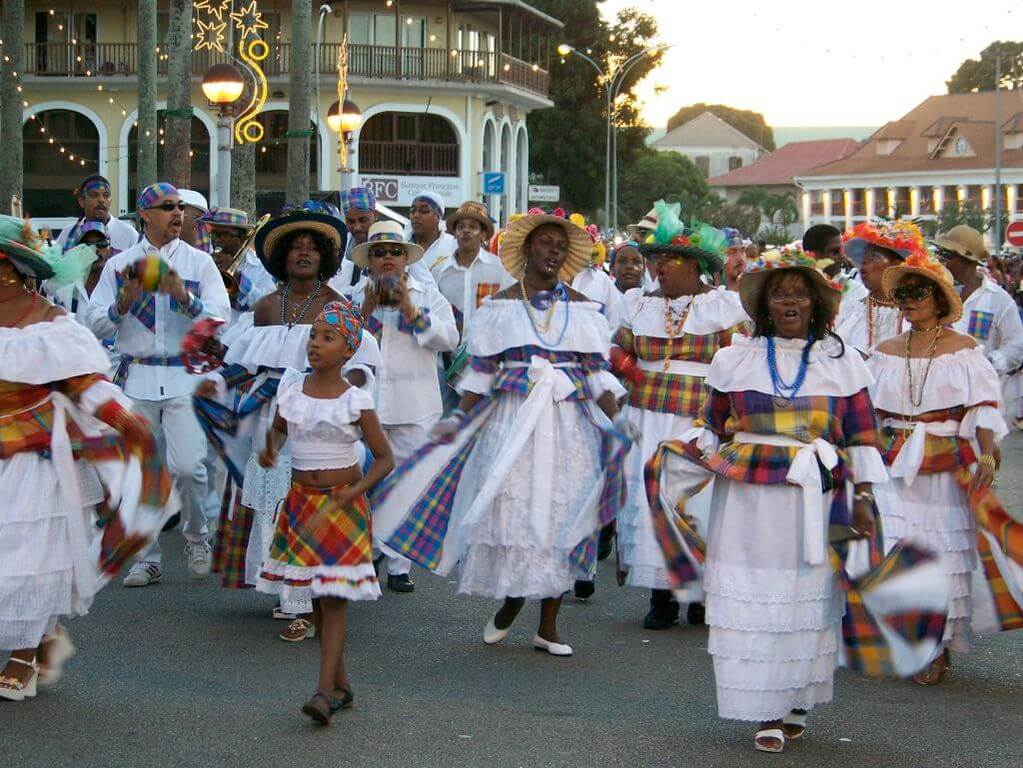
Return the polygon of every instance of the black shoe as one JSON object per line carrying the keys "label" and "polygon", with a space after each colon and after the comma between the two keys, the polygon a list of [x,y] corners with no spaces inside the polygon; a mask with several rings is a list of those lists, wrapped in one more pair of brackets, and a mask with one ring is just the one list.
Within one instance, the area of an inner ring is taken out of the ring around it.
{"label": "black shoe", "polygon": [[703,603],[699,602],[691,602],[687,608],[687,620],[688,624],[696,626],[701,626],[705,624],[705,607]]}
{"label": "black shoe", "polygon": [[181,518],[180,511],[171,516],[164,525],[162,529],[163,532],[169,531],[174,529],[180,524]]}
{"label": "black shoe", "polygon": [[604,561],[612,554],[615,537],[615,522],[613,521],[602,528],[599,534],[598,542],[597,557],[598,561]]}
{"label": "black shoe", "polygon": [[581,600],[585,600],[591,597],[595,592],[595,582],[588,580],[576,580],[574,586],[574,594],[577,599]]}
{"label": "black shoe", "polygon": [[415,587],[414,583],[407,574],[401,574],[399,575],[389,575],[387,582],[388,589],[395,592],[404,593],[410,593],[414,591]]}
{"label": "black shoe", "polygon": [[669,590],[653,590],[650,602],[651,607],[644,619],[642,625],[644,629],[655,630],[667,630],[678,622],[680,608],[678,602],[674,600]]}
{"label": "black shoe", "polygon": [[334,694],[340,693],[341,697],[332,697],[330,703],[330,710],[332,715],[344,709],[353,707],[354,698],[351,690],[335,688]]}

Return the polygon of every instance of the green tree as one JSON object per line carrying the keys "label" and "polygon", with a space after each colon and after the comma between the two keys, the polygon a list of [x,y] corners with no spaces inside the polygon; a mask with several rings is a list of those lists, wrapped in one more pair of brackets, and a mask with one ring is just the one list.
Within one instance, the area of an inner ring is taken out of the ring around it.
{"label": "green tree", "polygon": [[966,93],[976,91],[992,91],[995,87],[996,58],[999,51],[1002,52],[1001,75],[1001,87],[1011,89],[1017,89],[1023,86],[1023,42],[1005,41],[995,41],[982,50],[979,59],[966,59],[946,83],[949,93]]}
{"label": "green tree", "polygon": [[710,112],[718,117],[770,152],[776,148],[773,129],[767,124],[763,114],[750,110],[743,110],[720,104],[707,104],[702,102],[681,108],[668,121],[666,130],[670,131],[679,126],[706,112]]}
{"label": "green tree", "polygon": [[18,92],[20,73],[24,71],[25,53],[24,37],[25,13],[24,0],[15,0],[4,3],[2,10],[2,24],[0,28],[0,38],[7,43],[0,47],[3,56],[0,62],[0,149],[0,210],[9,214],[12,195],[23,196],[23,138],[21,97]]}
{"label": "green tree", "polygon": [[661,152],[646,148],[632,162],[619,170],[619,220],[629,223],[637,221],[650,209],[653,201],[661,199],[682,204],[682,220],[687,222],[692,210],[710,193],[706,181],[698,169],[686,156],[673,152]]}
{"label": "green tree", "polygon": [[[560,185],[563,202],[593,219],[603,206],[607,120],[605,91],[593,68],[578,56],[570,55],[562,62],[556,57],[551,65],[550,92],[553,108],[531,112],[528,117],[531,165],[538,170],[544,182]],[[601,63],[607,63],[610,55],[620,62],[643,50],[646,42],[657,34],[657,25],[652,17],[632,9],[624,9],[610,25],[601,17],[596,0],[533,0],[530,4],[553,16],[566,21],[563,41]],[[629,167],[644,150],[649,128],[642,123],[633,88],[660,63],[660,52],[644,58],[631,69],[622,84],[615,111],[620,126],[618,143],[619,183]]]}
{"label": "green tree", "polygon": [[730,203],[712,193],[708,195],[695,207],[692,216],[717,228],[730,227],[735,228],[750,238],[755,238],[760,228],[762,218],[760,210],[755,206],[738,203]]}
{"label": "green tree", "polygon": [[737,199],[737,204],[758,209],[770,225],[777,225],[784,229],[796,221],[799,217],[799,210],[792,192],[773,193],[762,187],[749,187],[741,191]]}

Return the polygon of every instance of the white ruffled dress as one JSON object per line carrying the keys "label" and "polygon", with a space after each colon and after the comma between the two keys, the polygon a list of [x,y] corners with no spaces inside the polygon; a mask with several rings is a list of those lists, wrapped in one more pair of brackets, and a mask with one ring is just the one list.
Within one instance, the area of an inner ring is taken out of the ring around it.
{"label": "white ruffled dress", "polygon": [[981,455],[975,437],[978,428],[992,429],[996,443],[1008,433],[1000,409],[1001,387],[999,377],[979,346],[934,358],[925,380],[927,358],[912,358],[914,391],[924,385],[919,406],[911,403],[906,358],[877,352],[867,362],[876,380],[871,390],[873,402],[884,417],[882,427],[909,435],[895,459],[888,455],[890,482],[874,490],[881,517],[886,549],[890,550],[902,538],[938,553],[943,570],[951,579],[951,603],[944,638],[946,648],[963,653],[971,648],[972,575],[977,566],[977,525],[966,495],[956,481],[953,471],[918,474],[928,454],[952,437],[969,441],[977,456]]}
{"label": "white ruffled dress", "polygon": [[[707,425],[697,439],[715,474],[703,577],[709,638],[708,649],[713,657],[719,714],[724,718],[764,722],[782,717],[795,708],[808,709],[831,700],[844,602],[827,557],[829,512],[835,492],[844,492],[851,507],[852,482],[883,482],[887,475],[876,445],[873,410],[865,390],[872,381],[861,357],[849,348],[837,359],[837,342],[815,344],[803,386],[786,407],[777,403],[767,363],[766,339],[735,336],[730,346],[717,352],[705,381],[711,393],[704,415]],[[805,341],[777,339],[776,359],[780,377],[787,383],[796,378]],[[837,448],[845,458],[841,469],[846,482],[835,491],[822,492],[817,458],[830,465]],[[779,475],[768,484],[757,470],[772,456],[781,461]],[[720,443],[725,435],[733,437],[731,443]]]}
{"label": "white ruffled dress", "polygon": [[[625,384],[630,393],[622,412],[640,430],[640,436],[629,452],[626,462],[628,498],[617,519],[617,541],[621,564],[628,572],[627,585],[655,589],[669,589],[663,553],[654,536],[644,477],[644,467],[662,441],[678,439],[692,427],[703,401],[704,389],[702,383],[716,351],[730,342],[731,330],[748,320],[737,293],[720,289],[693,296],[684,296],[669,301],[676,318],[688,312],[679,336],[669,341],[665,325],[665,298],[645,295],[643,289],[632,289],[625,294],[622,326],[616,335],[616,341],[625,342],[623,331],[627,333],[645,379],[641,382]],[[692,517],[699,534],[705,537],[711,490],[710,485],[686,503],[686,514]],[[682,601],[702,600],[702,589],[698,581],[675,595]],[[672,344],[671,358],[665,371],[663,346]]]}
{"label": "white ruffled dress", "polygon": [[[598,304],[587,301],[556,303],[547,330],[538,334],[521,299],[486,299],[471,321],[467,342],[474,360],[459,384],[459,390],[494,398],[484,414],[469,422],[450,445],[438,447],[401,477],[382,504],[374,503],[375,535],[386,542],[454,455],[475,439],[458,481],[436,571],[444,576],[460,564],[459,592],[500,599],[511,597],[538,599],[558,597],[571,588],[580,574],[569,559],[575,546],[598,531],[598,499],[605,477],[601,462],[601,428],[611,425],[594,401],[608,390],[619,398],[625,391],[607,368],[611,334]],[[539,319],[546,312],[532,310]]]}
{"label": "white ruffled dress", "polygon": [[897,306],[892,307],[873,305],[868,308],[868,297],[842,302],[835,324],[835,331],[847,344],[864,353],[869,354],[882,342],[903,332],[904,324],[901,312]]}

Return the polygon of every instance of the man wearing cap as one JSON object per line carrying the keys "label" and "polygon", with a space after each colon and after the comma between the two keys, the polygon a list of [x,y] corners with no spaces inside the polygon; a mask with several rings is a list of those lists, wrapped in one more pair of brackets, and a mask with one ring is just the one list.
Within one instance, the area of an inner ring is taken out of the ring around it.
{"label": "man wearing cap", "polygon": [[[211,242],[214,248],[212,256],[219,270],[226,271],[236,259],[245,239],[255,229],[249,222],[247,213],[238,209],[219,207],[213,209],[196,220],[197,233]],[[251,311],[258,300],[276,290],[277,283],[262,264],[252,248],[247,248],[235,277],[239,283],[236,295],[232,297],[232,323],[244,312]]]}
{"label": "man wearing cap", "polygon": [[137,231],[127,222],[112,217],[110,213],[111,197],[111,187],[106,178],[98,174],[87,177],[75,192],[76,199],[84,214],[74,224],[62,230],[56,241],[64,250],[78,243],[80,227],[88,222],[96,222],[105,226],[113,248],[117,251],[127,250],[138,242],[139,236]]}
{"label": "man wearing cap", "polygon": [[[406,241],[400,224],[383,220],[370,228],[366,242],[356,245],[352,251],[352,259],[365,273],[353,295],[353,302],[361,308],[366,329],[378,339],[382,361],[377,370],[376,411],[399,464],[426,441],[429,431],[442,415],[443,405],[437,370],[439,353],[452,351],[458,343],[458,332],[451,306],[432,281],[427,283],[417,279],[407,267],[423,258],[423,247]],[[412,592],[415,586],[409,577],[411,562],[404,558],[388,558],[388,588],[398,592]]]}
{"label": "man wearing cap", "polygon": [[939,257],[948,268],[960,290],[964,305],[962,316],[952,327],[957,331],[972,336],[983,346],[986,356],[1002,378],[1006,377],[1020,367],[1023,362],[1023,327],[1016,304],[1006,291],[979,272],[978,267],[985,263],[988,253],[981,233],[965,225],[958,225],[932,241]]}
{"label": "man wearing cap", "polygon": [[[105,266],[87,312],[87,323],[99,338],[115,338],[114,348],[121,356],[114,379],[154,428],[163,427],[168,466],[179,495],[188,568],[193,578],[204,578],[211,569],[207,522],[203,507],[207,491],[204,459],[207,451],[206,440],[194,412],[191,395],[195,385],[180,355],[183,339],[195,319],[203,317],[229,317],[229,299],[219,272],[210,255],[180,240],[185,205],[173,185],[161,182],[146,187],[139,195],[137,209],[144,228],[144,238],[136,245],[110,259]],[[125,580],[125,586],[145,586],[161,580],[159,542],[141,554]],[[157,290],[145,292],[136,274],[136,267],[159,274]]]}
{"label": "man wearing cap", "polygon": [[340,202],[348,232],[340,267],[337,275],[328,282],[329,286],[341,294],[350,296],[362,276],[362,271],[351,259],[351,251],[357,245],[365,242],[370,228],[377,220],[376,199],[374,191],[367,187],[354,187],[340,192]]}
{"label": "man wearing cap", "polygon": [[431,191],[424,191],[414,198],[409,210],[411,234],[409,241],[423,248],[424,254],[421,262],[429,274],[433,266],[452,256],[458,248],[458,244],[453,235],[443,230],[445,205],[443,198],[438,193]]}
{"label": "man wearing cap", "polygon": [[209,211],[208,203],[204,195],[197,191],[188,189],[178,189],[180,200],[184,205],[184,210],[180,236],[181,240],[195,248],[210,253],[213,249],[209,237],[208,232],[202,231],[197,227],[197,221]]}

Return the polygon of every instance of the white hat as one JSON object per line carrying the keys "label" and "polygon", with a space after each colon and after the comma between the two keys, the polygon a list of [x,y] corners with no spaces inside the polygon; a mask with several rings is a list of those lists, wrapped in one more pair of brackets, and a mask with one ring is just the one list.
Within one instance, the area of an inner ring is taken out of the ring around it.
{"label": "white hat", "polygon": [[387,220],[374,223],[370,228],[366,242],[357,245],[352,249],[351,260],[362,269],[369,269],[369,251],[371,246],[378,243],[393,243],[403,246],[410,265],[420,260],[424,253],[423,248],[416,244],[408,242],[405,237],[402,226],[396,222]]}
{"label": "white hat", "polygon": [[209,211],[207,199],[199,192],[194,190],[180,188],[177,190],[181,202],[198,209],[205,213]]}

